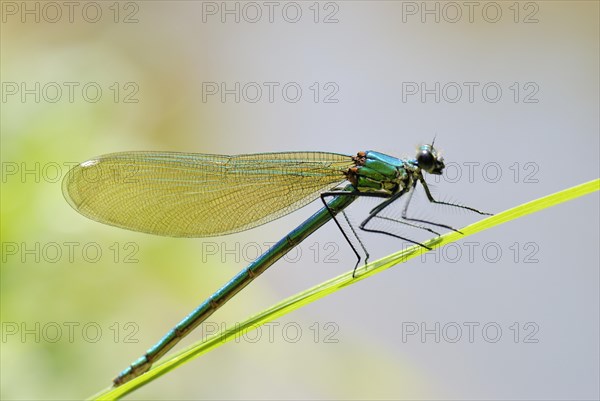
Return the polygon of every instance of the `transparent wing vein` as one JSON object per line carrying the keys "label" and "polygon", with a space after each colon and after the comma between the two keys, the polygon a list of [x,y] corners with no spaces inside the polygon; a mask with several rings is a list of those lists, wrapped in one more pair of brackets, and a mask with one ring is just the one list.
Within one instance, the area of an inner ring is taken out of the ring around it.
{"label": "transparent wing vein", "polygon": [[353,164],[350,156],[321,152],[297,152],[253,154],[233,156],[167,152],[125,152],[105,155],[82,163],[71,170],[63,180],[63,194],[72,207],[88,218],[104,223],[132,230],[166,236],[187,237],[206,237],[236,232],[252,228],[283,216],[313,201],[320,193],[345,180],[344,172]]}

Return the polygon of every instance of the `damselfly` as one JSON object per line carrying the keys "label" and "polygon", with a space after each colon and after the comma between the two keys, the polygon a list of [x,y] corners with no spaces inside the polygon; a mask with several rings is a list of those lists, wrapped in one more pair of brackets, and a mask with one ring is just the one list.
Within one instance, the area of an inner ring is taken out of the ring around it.
{"label": "damselfly", "polygon": [[[151,365],[231,298],[274,263],[328,221],[333,219],[356,255],[358,265],[362,257],[336,217],[340,212],[349,223],[344,211],[356,198],[365,196],[383,199],[358,226],[361,230],[389,235],[428,248],[422,244],[394,233],[372,227],[373,218],[381,218],[438,234],[426,225],[453,230],[450,226],[407,216],[407,209],[417,184],[421,183],[429,202],[462,208],[484,215],[489,214],[467,206],[434,200],[422,173],[441,175],[445,166],[442,158],[432,144],[419,147],[415,159],[400,159],[373,151],[358,152],[356,156],[322,152],[294,152],[249,154],[232,156],[167,152],[127,152],[108,154],[82,163],[70,170],[63,182],[63,194],[73,208],[90,219],[127,229],[158,235],[180,237],[205,237],[234,233],[252,228],[286,215],[320,197],[324,207],[292,231],[213,294],[114,380],[115,387],[150,370]],[[406,193],[408,198],[403,208],[400,220],[381,216],[381,212]],[[368,253],[350,224],[351,231],[368,259]]]}

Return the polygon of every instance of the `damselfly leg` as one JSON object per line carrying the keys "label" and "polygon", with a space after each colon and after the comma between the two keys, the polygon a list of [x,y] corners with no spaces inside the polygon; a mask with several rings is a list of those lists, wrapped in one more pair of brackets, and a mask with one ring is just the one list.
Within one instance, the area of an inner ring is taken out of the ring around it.
{"label": "damselfly leg", "polygon": [[[455,207],[467,210],[483,215],[492,215],[491,213],[483,212],[477,209],[462,205],[435,200],[423,176],[419,175],[417,180],[407,189],[405,188],[395,193],[391,196],[385,194],[374,192],[362,192],[355,190],[348,191],[349,187],[344,190],[323,192],[320,197],[325,206],[327,207],[326,198],[334,196],[343,196],[364,197],[387,198],[371,210],[366,218],[360,223],[359,228],[364,231],[374,233],[382,234],[394,237],[422,247],[428,250],[433,249],[424,244],[385,230],[372,228],[366,226],[374,219],[379,219],[409,226],[413,228],[424,230],[438,236],[442,234],[432,229],[420,224],[425,224],[446,229],[462,234],[462,232],[449,225],[439,223],[427,220],[408,217],[408,208],[412,199],[415,190],[418,183],[421,182],[428,199],[432,203]],[[407,198],[402,210],[401,220],[395,219],[381,215],[382,211],[406,194]],[[357,260],[353,273],[354,278],[361,260],[361,256],[340,223],[332,212],[332,217],[356,256]],[[344,212],[344,216],[354,236],[357,240],[365,254],[365,265],[368,263],[369,254],[364,244],[361,240],[353,226]]]}

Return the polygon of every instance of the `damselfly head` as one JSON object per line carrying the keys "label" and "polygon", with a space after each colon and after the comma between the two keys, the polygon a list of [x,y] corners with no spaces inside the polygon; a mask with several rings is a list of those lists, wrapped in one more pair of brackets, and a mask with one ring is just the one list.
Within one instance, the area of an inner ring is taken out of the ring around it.
{"label": "damselfly head", "polygon": [[443,157],[436,151],[432,144],[430,145],[423,145],[418,149],[416,158],[419,168],[425,171],[430,174],[441,175],[443,170],[445,166],[443,161]]}

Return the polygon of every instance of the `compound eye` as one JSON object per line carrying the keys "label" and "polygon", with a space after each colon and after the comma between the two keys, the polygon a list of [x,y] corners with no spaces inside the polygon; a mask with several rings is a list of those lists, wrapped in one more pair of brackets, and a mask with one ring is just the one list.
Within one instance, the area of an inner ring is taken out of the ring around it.
{"label": "compound eye", "polygon": [[425,150],[421,150],[417,156],[417,161],[420,168],[426,171],[427,171],[431,170],[434,166],[434,158],[430,150],[424,149]]}

